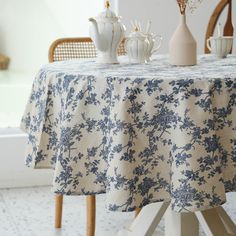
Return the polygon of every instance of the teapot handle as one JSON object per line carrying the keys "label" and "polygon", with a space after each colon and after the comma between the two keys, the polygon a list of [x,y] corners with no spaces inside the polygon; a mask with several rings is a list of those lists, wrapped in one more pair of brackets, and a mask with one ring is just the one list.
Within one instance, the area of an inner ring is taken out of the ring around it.
{"label": "teapot handle", "polygon": [[158,46],[157,46],[152,50],[151,54],[152,54],[158,51],[160,48],[162,44],[163,37],[159,35],[155,35],[154,37],[158,39],[159,43],[158,41]]}

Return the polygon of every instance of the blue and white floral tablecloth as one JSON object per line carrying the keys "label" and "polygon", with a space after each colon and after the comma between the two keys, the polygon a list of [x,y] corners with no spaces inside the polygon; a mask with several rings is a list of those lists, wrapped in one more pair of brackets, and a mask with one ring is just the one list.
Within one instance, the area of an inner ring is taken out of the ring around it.
{"label": "blue and white floral tablecloth", "polygon": [[54,168],[53,192],[70,195],[82,195],[106,193],[106,204],[110,210],[131,211],[137,207],[141,207],[152,202],[171,200],[173,209],[177,211],[196,211],[221,205],[226,201],[225,192],[236,191],[236,56],[231,56],[223,60],[218,60],[211,56],[200,56],[198,66],[188,67],[173,67],[168,64],[168,58],[164,56],[157,56],[150,64],[138,65],[130,65],[124,62],[119,65],[99,65],[89,60],[82,61],[74,60],[49,64],[41,68],[34,81],[32,91],[22,121],[21,127],[28,135],[27,155],[26,164],[34,168]]}

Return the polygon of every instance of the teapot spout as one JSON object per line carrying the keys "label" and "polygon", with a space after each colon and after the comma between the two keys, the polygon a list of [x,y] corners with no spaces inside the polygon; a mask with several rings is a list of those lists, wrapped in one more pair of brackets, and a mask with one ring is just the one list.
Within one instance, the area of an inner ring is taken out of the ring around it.
{"label": "teapot spout", "polygon": [[105,51],[107,50],[107,46],[108,46],[105,39],[102,34],[99,33],[98,25],[96,19],[94,18],[89,18],[89,20],[92,24],[90,28],[90,36],[92,39],[96,47],[99,51]]}

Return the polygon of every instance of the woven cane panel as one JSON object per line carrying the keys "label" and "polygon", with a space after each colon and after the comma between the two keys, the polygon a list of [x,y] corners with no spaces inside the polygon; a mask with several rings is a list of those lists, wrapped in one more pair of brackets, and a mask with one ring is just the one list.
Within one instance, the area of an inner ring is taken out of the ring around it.
{"label": "woven cane panel", "polygon": [[117,52],[119,56],[124,55],[126,54],[125,47],[125,40],[123,40],[119,46]]}
{"label": "woven cane panel", "polygon": [[74,59],[81,58],[92,58],[96,57],[96,50],[94,44],[91,42],[63,42],[60,44],[56,46],[58,47],[55,48],[53,57],[54,61],[58,61]]}
{"label": "woven cane panel", "polygon": [[[70,42],[62,42],[55,47],[53,54],[53,61],[61,61],[74,59],[87,58],[95,58],[97,55],[96,49],[94,43],[92,42],[72,42],[68,41]],[[125,55],[125,51],[124,42],[123,40],[117,51],[118,53],[118,55]]]}

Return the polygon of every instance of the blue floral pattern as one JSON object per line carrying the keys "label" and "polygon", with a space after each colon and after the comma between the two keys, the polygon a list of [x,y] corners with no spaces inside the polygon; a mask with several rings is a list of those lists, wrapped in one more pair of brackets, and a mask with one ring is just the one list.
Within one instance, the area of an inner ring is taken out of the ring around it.
{"label": "blue floral pattern", "polygon": [[231,56],[223,60],[218,60],[211,56],[200,56],[198,65],[191,67],[174,67],[169,65],[167,56],[156,56],[151,63],[140,65],[126,63],[123,57],[121,65],[108,65],[96,64],[91,60],[80,61],[76,60],[52,63],[42,67],[34,81],[32,91],[22,120],[21,127],[28,135],[26,165],[35,168],[54,168],[53,192],[70,195],[85,195],[106,193],[106,204],[109,209],[115,211],[132,211],[137,207],[142,207],[150,203],[165,200],[171,200],[173,209],[179,212],[200,210],[221,205],[226,201],[225,193],[236,189],[236,56]]}

